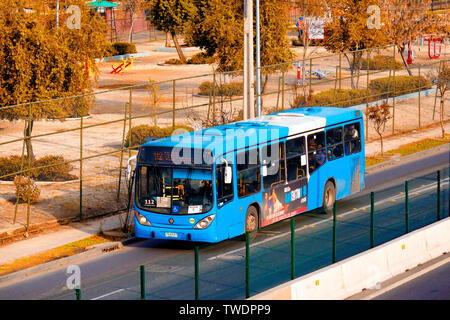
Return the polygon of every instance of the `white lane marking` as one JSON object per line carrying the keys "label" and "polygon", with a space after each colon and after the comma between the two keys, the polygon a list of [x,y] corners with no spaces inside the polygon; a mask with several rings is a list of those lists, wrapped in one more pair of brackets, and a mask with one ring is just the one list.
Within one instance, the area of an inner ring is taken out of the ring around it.
{"label": "white lane marking", "polygon": [[92,299],[90,300],[97,300],[113,295],[120,292],[125,291],[125,289],[121,288],[123,289],[119,289],[114,291],[100,296]]}
{"label": "white lane marking", "polygon": [[[437,187],[437,181],[428,185],[423,185],[415,189],[409,190],[410,198],[412,193],[416,193],[425,192],[429,190]],[[289,236],[290,232],[285,233],[270,237],[266,239],[250,245],[250,249],[251,248],[282,237]],[[334,217],[330,217],[321,221],[300,227],[295,229],[296,232],[331,221]],[[209,261],[222,258],[227,255],[233,254],[246,249],[244,248],[239,248],[234,250],[233,250],[211,257],[207,259]],[[376,202],[375,201],[374,206],[375,206],[398,199],[404,198],[404,194],[399,194]],[[338,215],[342,217],[341,218],[348,215],[360,210],[366,210],[370,208],[370,204],[356,209],[355,208]],[[449,182],[449,178],[445,178],[447,179],[441,180],[441,188]]]}
{"label": "white lane marking", "polygon": [[449,262],[450,262],[450,257],[447,258],[428,267],[405,278],[386,287],[377,291],[374,293],[363,298],[361,299],[364,300],[370,300],[376,297],[394,289],[408,282],[429,272]]}

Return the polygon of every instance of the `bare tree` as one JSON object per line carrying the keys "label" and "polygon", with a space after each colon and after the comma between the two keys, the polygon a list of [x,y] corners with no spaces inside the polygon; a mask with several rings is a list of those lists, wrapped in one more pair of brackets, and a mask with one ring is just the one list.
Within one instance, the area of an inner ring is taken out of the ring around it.
{"label": "bare tree", "polygon": [[387,121],[392,118],[390,111],[391,106],[386,102],[382,102],[384,103],[373,105],[375,106],[369,106],[366,110],[366,121],[371,121],[374,128],[380,137],[380,142],[381,146],[380,147],[381,155],[383,155],[383,134]]}
{"label": "bare tree", "polygon": [[129,12],[130,18],[129,40],[127,41],[131,42],[132,38],[132,33],[135,21],[137,16],[140,11],[146,9],[149,5],[147,0],[122,0],[122,2],[126,10]]}
{"label": "bare tree", "polygon": [[450,79],[450,66],[448,61],[441,61],[438,67],[433,68],[427,75],[427,76],[432,83],[436,84],[437,89],[440,95],[440,123],[443,139],[445,136],[444,118],[445,114],[444,112],[445,110],[444,106],[445,104],[445,95],[449,87]]}

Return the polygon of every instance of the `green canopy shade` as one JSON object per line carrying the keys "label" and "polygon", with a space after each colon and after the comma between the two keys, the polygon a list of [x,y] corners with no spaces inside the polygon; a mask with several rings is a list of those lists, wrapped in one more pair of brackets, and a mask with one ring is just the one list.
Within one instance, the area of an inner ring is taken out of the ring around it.
{"label": "green canopy shade", "polygon": [[119,5],[119,4],[111,2],[105,1],[92,1],[94,2],[90,2],[88,6],[98,8],[104,8],[115,7]]}

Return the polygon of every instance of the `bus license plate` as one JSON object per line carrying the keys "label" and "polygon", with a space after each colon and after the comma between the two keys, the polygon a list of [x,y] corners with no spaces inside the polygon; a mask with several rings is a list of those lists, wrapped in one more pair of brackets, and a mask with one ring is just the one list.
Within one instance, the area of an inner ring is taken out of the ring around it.
{"label": "bus license plate", "polygon": [[165,237],[173,238],[177,238],[178,236],[178,234],[176,233],[170,232],[166,232],[165,235]]}

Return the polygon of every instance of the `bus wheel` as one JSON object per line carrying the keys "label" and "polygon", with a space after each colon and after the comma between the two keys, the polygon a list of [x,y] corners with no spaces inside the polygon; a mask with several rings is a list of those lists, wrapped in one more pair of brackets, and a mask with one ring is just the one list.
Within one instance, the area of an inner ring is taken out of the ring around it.
{"label": "bus wheel", "polygon": [[258,211],[256,207],[254,206],[250,206],[247,210],[246,218],[245,223],[245,232],[249,232],[249,239],[251,240],[255,240],[259,225],[258,218]]}
{"label": "bus wheel", "polygon": [[332,214],[333,212],[333,207],[336,200],[336,190],[332,181],[327,181],[324,188],[323,199],[323,209],[325,214]]}

